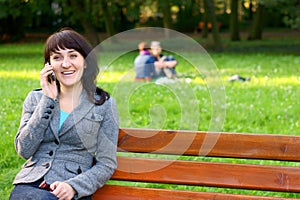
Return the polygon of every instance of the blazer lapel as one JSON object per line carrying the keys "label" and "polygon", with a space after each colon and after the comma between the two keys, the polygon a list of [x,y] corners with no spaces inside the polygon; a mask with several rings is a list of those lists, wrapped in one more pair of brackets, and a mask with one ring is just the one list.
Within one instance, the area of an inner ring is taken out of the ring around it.
{"label": "blazer lapel", "polygon": [[88,97],[84,89],[80,97],[80,102],[78,106],[72,111],[66,120],[63,124],[60,130],[59,136],[63,135],[64,134],[74,126],[88,114],[95,104],[90,101],[89,101]]}

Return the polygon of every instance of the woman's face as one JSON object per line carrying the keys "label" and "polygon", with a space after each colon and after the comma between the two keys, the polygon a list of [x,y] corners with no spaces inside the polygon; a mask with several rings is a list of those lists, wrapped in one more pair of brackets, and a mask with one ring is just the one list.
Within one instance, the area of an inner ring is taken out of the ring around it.
{"label": "woman's face", "polygon": [[68,87],[72,87],[78,84],[81,84],[81,80],[85,66],[85,61],[83,56],[77,51],[73,49],[59,49],[58,51],[54,52],[51,53],[50,57],[50,61],[51,65],[53,68],[56,78],[60,83],[61,86]]}

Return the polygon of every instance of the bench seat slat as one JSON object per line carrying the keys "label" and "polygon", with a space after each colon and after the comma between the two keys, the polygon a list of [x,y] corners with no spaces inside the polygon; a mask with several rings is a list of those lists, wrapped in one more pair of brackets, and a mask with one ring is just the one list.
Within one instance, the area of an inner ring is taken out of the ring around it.
{"label": "bench seat slat", "polygon": [[251,165],[223,163],[196,162],[194,161],[174,161],[159,159],[138,158],[126,157],[118,157],[118,168],[111,179],[122,180],[161,183],[169,183],[190,185],[209,186],[231,188],[254,189],[260,190],[281,191],[300,192],[300,168],[295,167],[271,166]]}
{"label": "bench seat slat", "polygon": [[[232,133],[211,133],[196,131],[178,131],[158,130],[133,129],[128,128],[124,129],[120,129],[119,136],[118,150],[123,151],[147,153],[177,154],[182,155],[199,155],[223,157],[261,159],[268,159],[292,161],[300,161],[300,155],[299,151],[300,145],[300,137],[298,136],[275,135],[267,134],[254,134]],[[206,145],[201,146],[204,140]]]}
{"label": "bench seat slat", "polygon": [[[126,186],[109,185],[105,185],[104,187],[100,189],[94,194],[93,199],[110,200],[147,200],[151,199],[156,200],[187,200],[185,199],[194,200],[205,200],[209,199],[220,200],[283,200],[287,198],[270,197],[256,196],[241,195],[227,194],[206,192],[198,192],[178,190],[161,189],[151,188],[146,188]],[[289,200],[293,200],[290,197]]]}

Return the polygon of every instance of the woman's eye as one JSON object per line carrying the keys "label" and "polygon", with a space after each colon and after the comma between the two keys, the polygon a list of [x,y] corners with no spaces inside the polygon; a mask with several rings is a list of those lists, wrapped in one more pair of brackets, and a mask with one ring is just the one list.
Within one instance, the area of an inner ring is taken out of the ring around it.
{"label": "woman's eye", "polygon": [[77,56],[77,54],[71,54],[70,57],[72,58],[76,58]]}
{"label": "woman's eye", "polygon": [[54,56],[53,59],[56,60],[60,60],[60,57],[58,56]]}

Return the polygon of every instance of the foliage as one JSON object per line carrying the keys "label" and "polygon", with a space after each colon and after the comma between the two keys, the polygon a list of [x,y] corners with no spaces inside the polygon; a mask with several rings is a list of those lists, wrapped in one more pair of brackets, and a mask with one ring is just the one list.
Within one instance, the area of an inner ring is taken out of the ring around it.
{"label": "foliage", "polygon": [[203,21],[201,12],[201,9],[203,9],[200,1],[196,1],[194,0],[192,1],[187,1],[175,2],[179,9],[178,13],[175,14],[177,14],[176,19],[174,23],[174,27],[178,30],[185,32],[190,32],[194,31],[200,21]]}
{"label": "foliage", "polygon": [[[158,26],[172,28],[182,32],[191,32],[195,30],[199,22],[203,20],[203,0],[193,0],[189,1],[173,0],[163,1],[153,0],[139,1],[121,0],[123,1],[111,0],[100,1],[92,0],[74,1],[64,0],[0,0],[0,41],[15,41],[21,38],[27,32],[52,32],[63,26],[70,26],[78,30],[89,31],[85,24],[91,24],[92,28],[98,32],[109,32],[108,25],[112,26],[113,32],[108,34],[113,34],[140,26]],[[287,26],[295,29],[299,28],[300,19],[299,7],[300,5],[299,0],[240,0],[239,3],[243,5],[243,8],[240,12],[240,23],[249,26],[249,20],[253,19],[247,15],[255,11],[255,5],[251,10],[244,5],[250,2],[254,5],[263,4],[266,8],[267,15],[263,18],[267,26]],[[215,4],[215,10],[218,21],[222,23],[222,28],[228,28],[230,9],[228,7],[230,0],[214,0]],[[171,11],[168,15],[166,11]]]}
{"label": "foliage", "polygon": [[[293,29],[298,29],[300,26],[300,1],[298,0],[288,0],[290,1],[282,0],[257,0],[258,4],[262,4],[263,5],[267,8],[267,12],[268,12],[272,13],[271,18],[267,18],[267,21],[272,24],[277,22],[277,24],[284,23],[289,27]],[[273,22],[271,21],[274,20]]]}
{"label": "foliage", "polygon": [[290,0],[288,4],[286,1],[284,1],[281,12],[284,14],[284,18],[283,19],[284,23],[288,25],[290,27],[294,29],[299,29],[300,27],[300,1],[298,0]]}
{"label": "foliage", "polygon": [[1,23],[0,30],[0,41],[4,39],[7,40],[16,40],[20,39],[23,35],[23,31],[22,28],[24,27],[23,24],[28,22],[25,17],[26,15],[30,13],[30,9],[29,5],[25,2],[16,0],[1,0],[0,3],[0,25]]}

